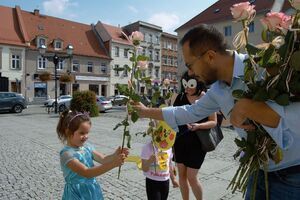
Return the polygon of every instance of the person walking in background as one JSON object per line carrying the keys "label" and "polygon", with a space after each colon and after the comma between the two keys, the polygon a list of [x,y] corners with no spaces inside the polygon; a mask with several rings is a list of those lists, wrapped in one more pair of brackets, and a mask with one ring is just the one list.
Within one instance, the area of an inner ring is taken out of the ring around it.
{"label": "person walking in background", "polygon": [[[95,177],[103,174],[118,166],[122,165],[126,156],[128,155],[128,149],[121,150],[120,146],[112,155],[105,155],[95,150],[95,148],[90,144],[86,143],[91,126],[91,122],[87,113],[66,111],[61,114],[57,127],[57,133],[60,140],[65,144],[64,148],[60,151],[60,161],[61,167],[65,181],[64,193],[62,199],[65,200],[102,200],[103,198],[102,190]],[[93,160],[102,164],[98,166],[95,166]]]}

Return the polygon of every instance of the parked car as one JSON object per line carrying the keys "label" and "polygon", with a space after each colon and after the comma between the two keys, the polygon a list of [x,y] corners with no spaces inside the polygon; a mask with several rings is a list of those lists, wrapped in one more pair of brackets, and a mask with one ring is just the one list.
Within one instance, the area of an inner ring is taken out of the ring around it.
{"label": "parked car", "polygon": [[[59,96],[57,100],[58,104],[62,103],[60,102],[68,101],[72,99],[72,96],[70,95],[63,95]],[[44,104],[46,106],[53,106],[54,108],[55,99],[49,99],[45,101]]]}
{"label": "parked car", "polygon": [[22,94],[11,92],[0,92],[0,110],[5,110],[17,113],[22,113],[20,112],[24,111],[22,110],[27,108],[27,103],[25,99]]}
{"label": "parked car", "polygon": [[129,98],[127,96],[123,95],[117,95],[113,97],[112,100],[113,105],[120,105],[118,106],[124,105],[126,104]]}
{"label": "parked car", "polygon": [[98,106],[100,112],[104,112],[110,109],[112,109],[112,103],[110,99],[109,101],[106,97],[102,96],[96,96],[96,102]]}

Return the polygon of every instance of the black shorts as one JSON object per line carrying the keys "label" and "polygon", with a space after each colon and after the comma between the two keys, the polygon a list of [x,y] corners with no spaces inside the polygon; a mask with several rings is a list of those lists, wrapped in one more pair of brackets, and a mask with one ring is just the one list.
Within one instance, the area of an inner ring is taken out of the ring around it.
{"label": "black shorts", "polygon": [[197,136],[194,132],[189,132],[182,134],[176,138],[174,146],[174,160],[176,163],[180,163],[185,165],[187,167],[196,169],[200,169],[201,166],[204,160],[206,153],[201,148],[201,144]]}

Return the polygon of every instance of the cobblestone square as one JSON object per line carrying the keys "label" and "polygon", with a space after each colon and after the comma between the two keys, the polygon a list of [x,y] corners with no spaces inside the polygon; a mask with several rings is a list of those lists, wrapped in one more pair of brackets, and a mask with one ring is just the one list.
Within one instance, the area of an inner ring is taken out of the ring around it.
{"label": "cobblestone square", "polygon": [[[58,116],[53,114],[48,115],[42,107],[38,106],[31,106],[20,114],[14,114],[6,113],[0,114],[0,183],[0,200],[27,199],[55,200],[60,199],[63,191],[64,182],[59,163],[59,152],[62,146],[57,137],[55,130],[58,119]],[[233,194],[226,189],[237,167],[237,162],[233,160],[232,156],[236,148],[233,142],[236,135],[231,129],[223,129],[225,138],[216,151],[207,154],[206,159],[199,173],[199,177],[203,186],[205,200],[221,200],[230,199],[237,200],[242,198],[240,193]],[[97,178],[101,185],[104,192],[105,199],[117,200],[121,199],[125,200],[146,199],[144,176],[133,163],[125,163],[122,168],[121,178],[117,180],[117,169],[112,170],[104,175]],[[105,153],[111,153],[121,142],[121,130],[112,131],[115,124],[121,121],[125,113],[121,107],[102,114],[96,118],[92,118],[92,128],[89,141],[94,144],[99,151]],[[148,139],[133,135],[131,155],[139,155],[143,144]],[[131,129],[132,133],[144,130],[148,121],[143,119],[132,125]],[[169,199],[181,199],[181,197],[179,189],[170,188]]]}

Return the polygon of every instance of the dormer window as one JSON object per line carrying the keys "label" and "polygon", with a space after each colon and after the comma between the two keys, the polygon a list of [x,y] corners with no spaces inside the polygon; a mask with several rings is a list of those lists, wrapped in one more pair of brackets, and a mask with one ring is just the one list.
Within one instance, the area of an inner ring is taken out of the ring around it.
{"label": "dormer window", "polygon": [[38,41],[38,47],[41,47],[43,45],[47,46],[46,43],[46,39],[44,38],[39,38]]}
{"label": "dormer window", "polygon": [[54,49],[57,50],[62,50],[62,48],[63,44],[62,46],[62,41],[58,40],[55,40],[54,43]]}

